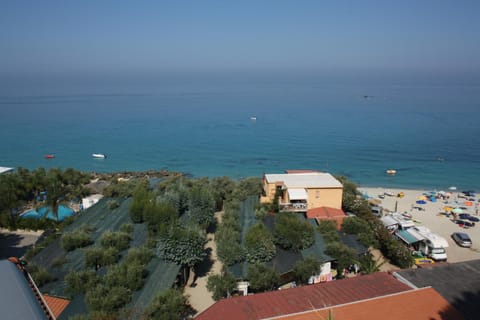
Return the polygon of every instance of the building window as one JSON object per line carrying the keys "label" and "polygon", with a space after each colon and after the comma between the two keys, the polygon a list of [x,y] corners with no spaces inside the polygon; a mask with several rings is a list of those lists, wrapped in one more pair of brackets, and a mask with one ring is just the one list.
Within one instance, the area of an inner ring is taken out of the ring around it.
{"label": "building window", "polygon": [[320,192],[318,189],[315,193],[315,197],[318,199],[320,196]]}

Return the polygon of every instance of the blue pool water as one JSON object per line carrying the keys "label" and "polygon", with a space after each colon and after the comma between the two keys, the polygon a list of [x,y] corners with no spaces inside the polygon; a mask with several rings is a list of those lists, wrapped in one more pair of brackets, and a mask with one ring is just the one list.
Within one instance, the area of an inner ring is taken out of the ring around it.
{"label": "blue pool water", "polygon": [[[52,220],[56,220],[56,219],[50,207],[40,207],[42,208],[34,209],[30,210],[22,214],[21,217],[26,218],[34,218],[39,219],[45,216],[47,216],[45,217]],[[62,221],[66,218],[72,216],[74,213],[74,211],[68,207],[61,205],[60,204],[58,211],[58,221]]]}

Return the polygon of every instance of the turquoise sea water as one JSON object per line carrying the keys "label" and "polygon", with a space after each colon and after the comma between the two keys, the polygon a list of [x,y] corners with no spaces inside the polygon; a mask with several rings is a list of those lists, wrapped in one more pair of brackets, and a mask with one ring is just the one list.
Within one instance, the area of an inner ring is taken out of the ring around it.
{"label": "turquoise sea water", "polygon": [[[24,218],[34,218],[39,219],[45,216],[49,219],[54,220],[56,220],[56,218],[52,212],[50,208],[45,207],[41,207],[41,208],[29,210],[21,215]],[[74,211],[66,206],[60,205],[58,211],[58,221],[62,221],[66,218],[72,216],[74,213]]]}
{"label": "turquoise sea water", "polygon": [[[460,189],[480,189],[480,96],[478,87],[458,86],[334,86],[303,82],[298,84],[287,83],[166,85],[142,90],[111,89],[100,92],[93,90],[57,92],[51,95],[33,94],[27,90],[20,94],[3,94],[0,98],[0,166],[25,167],[73,167],[81,170],[106,172],[130,170],[165,169],[190,173],[196,176],[229,176],[234,177],[261,176],[263,172],[279,173],[287,169],[316,169],[344,175],[362,186],[375,186],[438,189],[456,186]],[[107,159],[93,159],[91,153],[105,153]],[[385,169],[397,169],[396,176],[386,176]],[[55,159],[44,159],[44,154],[55,154]]]}

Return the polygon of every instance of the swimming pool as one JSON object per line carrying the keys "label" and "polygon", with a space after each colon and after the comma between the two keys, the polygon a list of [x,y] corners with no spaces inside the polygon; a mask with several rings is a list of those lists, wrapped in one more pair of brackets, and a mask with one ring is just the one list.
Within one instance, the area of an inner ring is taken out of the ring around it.
{"label": "swimming pool", "polygon": [[[30,210],[22,214],[21,213],[21,217],[26,218],[34,218],[39,219],[45,216],[49,219],[53,220],[57,220],[56,219],[50,207],[41,207],[39,208]],[[60,205],[58,211],[58,221],[62,221],[66,218],[72,216],[75,212],[70,208],[66,206]]]}

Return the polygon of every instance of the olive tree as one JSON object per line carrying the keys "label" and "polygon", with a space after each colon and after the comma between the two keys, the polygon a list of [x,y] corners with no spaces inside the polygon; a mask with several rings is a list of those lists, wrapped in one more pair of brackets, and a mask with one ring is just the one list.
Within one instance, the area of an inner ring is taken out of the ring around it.
{"label": "olive tree", "polygon": [[260,263],[269,261],[275,256],[276,252],[276,248],[274,243],[274,239],[272,235],[266,228],[263,223],[257,223],[250,228],[245,237],[245,244],[246,258],[248,262],[253,263]]}

